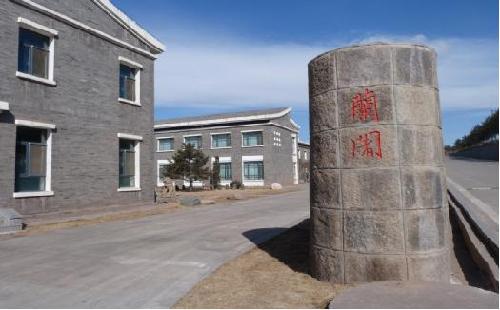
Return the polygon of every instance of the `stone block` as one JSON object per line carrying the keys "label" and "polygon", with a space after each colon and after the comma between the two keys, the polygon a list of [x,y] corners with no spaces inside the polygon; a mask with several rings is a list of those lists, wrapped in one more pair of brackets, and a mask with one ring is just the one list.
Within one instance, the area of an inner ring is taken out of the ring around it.
{"label": "stone block", "polygon": [[345,253],[345,283],[367,282],[374,281],[403,280],[407,280],[406,260],[404,255],[372,255],[352,253]]}
{"label": "stone block", "polygon": [[330,131],[325,131],[311,134],[312,137],[311,142],[311,152],[310,150],[311,158],[311,169],[326,168],[336,168],[338,167],[337,163],[338,135],[336,130],[328,130]]}
{"label": "stone block", "polygon": [[446,246],[445,243],[446,224],[444,216],[444,209],[424,209],[422,210],[409,210],[405,211],[406,246],[407,252],[410,253],[416,253],[442,249]]}
{"label": "stone block", "polygon": [[335,208],[340,209],[340,172],[336,169],[314,169],[311,173],[311,183],[310,187],[311,197],[311,203],[318,207],[325,208]]}
{"label": "stone block", "polygon": [[447,249],[439,253],[424,255],[412,255],[407,257],[408,265],[408,272],[409,280],[416,281],[424,281],[449,282],[450,276],[449,259],[450,261],[450,253]]}
{"label": "stone block", "polygon": [[322,281],[328,281],[334,283],[344,283],[344,256],[343,252],[331,250],[311,245],[311,263],[310,261],[311,268],[311,275],[315,278]]}
{"label": "stone block", "polygon": [[329,91],[312,97],[310,103],[310,118],[315,120],[311,124],[311,132],[317,132],[331,129],[335,129],[338,127],[336,107],[336,98],[337,94],[336,91]]}
{"label": "stone block", "polygon": [[397,104],[397,120],[398,124],[436,125],[437,126],[441,126],[439,108],[439,95],[436,89],[423,87],[399,86],[394,86],[394,99]]}
{"label": "stone block", "polygon": [[401,208],[400,174],[398,168],[380,168],[378,169],[343,169],[341,173],[342,175],[342,201],[344,209],[371,210],[392,210]]}
{"label": "stone block", "polygon": [[426,166],[422,167],[403,167],[401,170],[401,174],[403,202],[404,208],[409,209],[440,208],[447,205],[446,184],[446,176],[443,168]]}
{"label": "stone block", "polygon": [[434,51],[428,48],[411,46],[407,47],[395,47],[393,56],[394,58],[394,84],[407,84],[423,86],[437,87],[437,83],[435,61],[435,55]]}
{"label": "stone block", "polygon": [[387,84],[392,84],[391,63],[391,50],[389,46],[383,45],[371,45],[367,46],[342,49],[336,51],[336,59],[338,82],[338,88],[361,86]]}
{"label": "stone block", "polygon": [[342,211],[329,209],[322,209],[313,207],[311,210],[311,244],[335,250],[342,250],[343,238],[342,224],[343,218]]}
{"label": "stone block", "polygon": [[[392,86],[374,86],[372,87],[361,87],[342,89],[337,91],[337,96],[339,115],[339,123],[340,127],[365,124],[390,124],[394,123],[392,92]],[[353,105],[353,101],[356,97],[362,100],[361,105]],[[369,108],[363,113],[362,108]]]}
{"label": "stone block", "polygon": [[11,208],[0,208],[0,234],[17,232],[23,229],[24,223],[23,217],[15,210]]}
{"label": "stone block", "polygon": [[444,148],[443,147],[441,130],[437,127],[431,126],[399,126],[400,163],[403,165],[424,164],[431,165],[443,165]]}
{"label": "stone block", "polygon": [[279,183],[272,183],[270,187],[273,190],[281,190],[283,188],[281,184]]}
{"label": "stone block", "polygon": [[335,58],[333,57],[331,53],[325,53],[312,60],[309,64],[309,93],[311,97],[336,88]]}
{"label": "stone block", "polygon": [[403,220],[401,211],[344,211],[344,249],[351,252],[381,254],[404,254],[404,249]]}
{"label": "stone block", "polygon": [[357,168],[383,166],[393,166],[397,161],[397,139],[395,126],[390,125],[381,125],[377,126],[355,127],[340,129],[340,145],[339,145],[341,165],[342,168]]}

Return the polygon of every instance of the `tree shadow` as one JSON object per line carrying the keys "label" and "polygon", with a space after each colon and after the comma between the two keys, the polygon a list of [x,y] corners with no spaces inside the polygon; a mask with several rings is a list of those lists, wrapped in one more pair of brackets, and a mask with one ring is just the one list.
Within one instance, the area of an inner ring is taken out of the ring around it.
{"label": "tree shadow", "polygon": [[[307,274],[310,272],[308,267],[309,263],[309,218],[296,225],[288,229],[286,228],[262,228],[250,230],[243,233],[246,238],[254,243],[260,249],[266,252],[271,256],[290,267],[294,271]],[[270,238],[270,236],[275,236]]]}

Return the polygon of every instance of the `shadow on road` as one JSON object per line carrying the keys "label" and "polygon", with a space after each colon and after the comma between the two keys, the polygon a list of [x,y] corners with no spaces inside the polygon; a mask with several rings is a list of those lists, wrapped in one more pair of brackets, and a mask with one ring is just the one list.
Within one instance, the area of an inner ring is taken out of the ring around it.
{"label": "shadow on road", "polygon": [[[246,238],[256,244],[257,247],[266,252],[271,256],[277,259],[290,267],[294,271],[308,274],[309,250],[309,219],[307,219],[289,229],[285,228],[263,228],[246,231],[243,234]],[[261,242],[267,239],[274,234],[280,234],[275,237],[267,241]]]}

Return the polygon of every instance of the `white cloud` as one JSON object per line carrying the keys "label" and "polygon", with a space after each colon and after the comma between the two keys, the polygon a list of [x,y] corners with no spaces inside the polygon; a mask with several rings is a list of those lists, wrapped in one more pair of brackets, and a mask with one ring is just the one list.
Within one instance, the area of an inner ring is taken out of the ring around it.
{"label": "white cloud", "polygon": [[306,108],[308,103],[307,63],[315,56],[332,48],[353,44],[377,41],[396,42],[415,42],[427,44],[435,48],[438,53],[438,74],[440,86],[441,104],[444,109],[463,109],[496,107],[498,103],[498,44],[497,40],[447,38],[429,39],[422,35],[410,36],[372,36],[346,43],[338,42],[326,44],[303,45],[291,44],[272,45],[256,42],[247,42],[229,37],[211,39],[207,36],[188,34],[180,37],[179,41],[172,40],[167,46],[167,50],[156,63],[156,98],[157,106],[201,106],[205,107],[214,106],[246,107],[283,106]]}

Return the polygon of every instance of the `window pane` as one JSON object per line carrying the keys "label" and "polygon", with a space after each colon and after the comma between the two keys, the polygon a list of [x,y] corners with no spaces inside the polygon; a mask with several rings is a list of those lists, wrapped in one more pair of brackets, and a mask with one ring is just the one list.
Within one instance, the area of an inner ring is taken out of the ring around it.
{"label": "window pane", "polygon": [[49,54],[50,38],[26,29],[21,28],[19,32],[18,64],[18,70],[22,72],[45,78],[48,78],[48,70]]}
{"label": "window pane", "polygon": [[160,181],[164,181],[162,180],[167,176],[166,171],[168,164],[160,164],[159,167],[159,175]]}
{"label": "window pane", "polygon": [[126,78],[126,96],[125,98],[131,101],[135,101],[135,81],[130,79]]}
{"label": "window pane", "polygon": [[263,145],[263,137],[262,132],[251,132],[247,133],[243,133],[243,145],[246,146],[250,146]]}
{"label": "window pane", "polygon": [[29,144],[29,172],[30,176],[45,176],[46,172],[46,146],[38,144]]}
{"label": "window pane", "polygon": [[244,165],[244,178],[247,180],[264,180],[263,162],[245,162]]}
{"label": "window pane", "polygon": [[173,150],[173,138],[169,138],[165,139],[160,139],[158,140],[159,146],[159,151],[164,151]]}
{"label": "window pane", "polygon": [[119,94],[120,98],[123,98],[131,101],[135,101],[135,78],[136,70],[120,63],[119,78]]}
{"label": "window pane", "polygon": [[48,62],[49,52],[45,50],[34,47],[32,49],[32,67],[31,74],[41,77],[46,78],[48,78]]}

